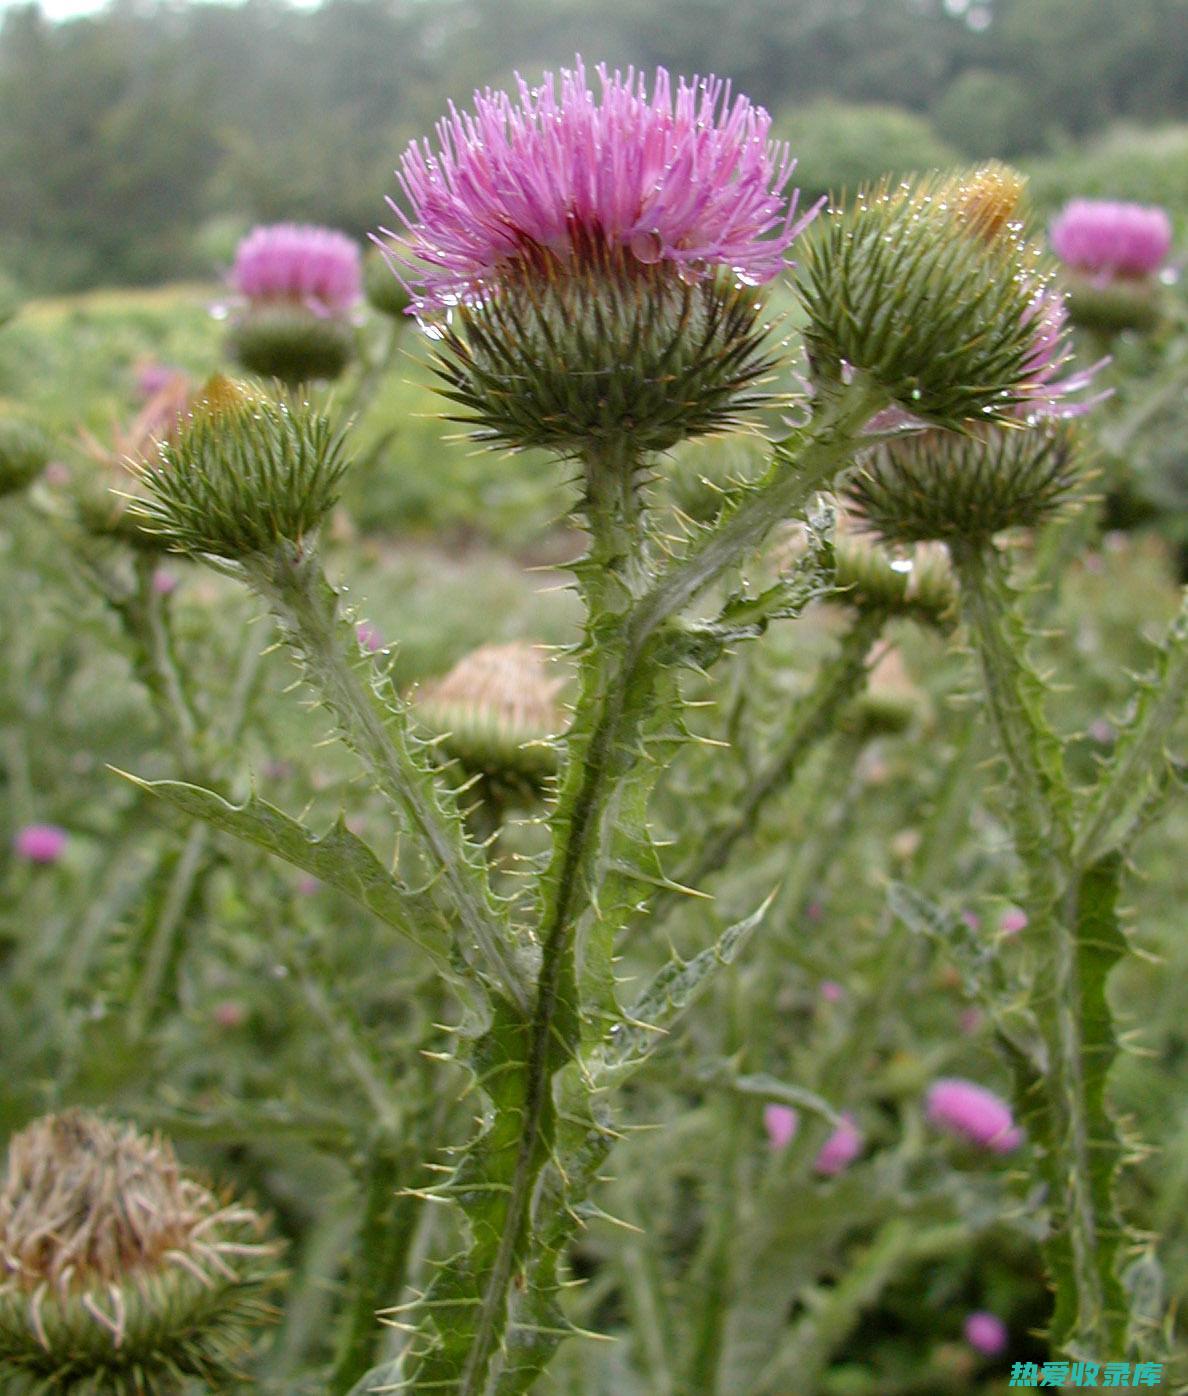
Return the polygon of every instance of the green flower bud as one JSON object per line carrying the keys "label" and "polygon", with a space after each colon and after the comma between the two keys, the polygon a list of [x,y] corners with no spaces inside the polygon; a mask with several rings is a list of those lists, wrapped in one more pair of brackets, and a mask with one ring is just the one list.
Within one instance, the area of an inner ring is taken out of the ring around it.
{"label": "green flower bud", "polygon": [[1066,296],[1069,318],[1074,325],[1107,337],[1129,331],[1148,334],[1159,325],[1164,315],[1163,289],[1155,279],[1117,279],[1098,285],[1090,278],[1069,275],[1065,280]]}
{"label": "green flower bud", "polygon": [[1066,503],[1082,478],[1073,429],[1067,423],[1051,422],[1028,428],[982,428],[967,435],[941,430],[922,431],[883,443],[863,455],[844,481],[842,490],[873,532],[888,542],[983,540],[1008,527],[1038,525]]}
{"label": "green flower bud", "polygon": [[836,585],[841,594],[838,599],[859,609],[878,609],[890,615],[902,615],[942,630],[951,629],[956,616],[957,592],[947,554],[928,544],[919,545],[910,556],[895,556],[871,539],[849,531],[839,531],[834,547]]}
{"label": "green flower bud", "polygon": [[408,320],[407,312],[412,300],[410,292],[389,265],[387,259],[376,249],[368,254],[364,261],[363,272],[363,288],[365,297],[372,308],[402,324]]}
{"label": "green flower bud", "polygon": [[339,377],[350,362],[354,352],[354,335],[351,325],[341,318],[319,315],[299,304],[273,303],[250,309],[232,326],[228,344],[230,354],[240,366],[249,372],[268,379],[276,379],[290,387],[321,380],[333,380]]}
{"label": "green flower bud", "polygon": [[149,498],[134,506],[147,527],[173,550],[237,560],[269,552],[282,544],[301,548],[337,501],[337,489],[347,464],[342,452],[343,434],[307,404],[285,404],[221,377],[211,379],[174,440],[161,443],[157,458],[139,473]]}
{"label": "green flower bud", "polygon": [[193,1377],[222,1390],[249,1346],[252,1330],[272,1317],[263,1295],[275,1282],[276,1246],[264,1242],[264,1222],[255,1212],[218,1195],[182,1172],[169,1143],[79,1111],[42,1118],[12,1138],[0,1201],[0,1366],[4,1392],[19,1396],[52,1391],[90,1396],[173,1396]]}
{"label": "green flower bud", "polygon": [[563,263],[545,251],[507,268],[496,295],[455,306],[444,324],[429,329],[438,338],[437,371],[445,395],[467,411],[454,419],[470,425],[472,438],[495,446],[540,447],[568,456],[595,450],[619,459],[667,449],[684,439],[735,425],[740,414],[774,400],[757,385],[774,367],[760,293],[722,273],[684,280],[667,261],[642,261],[628,250],[592,240]]}
{"label": "green flower bud", "polygon": [[866,689],[851,702],[841,716],[841,727],[864,741],[871,741],[880,737],[899,735],[929,713],[928,697],[909,678],[897,648],[888,648],[882,654],[868,676]]}
{"label": "green flower bud", "polygon": [[415,695],[415,708],[424,726],[441,737],[440,747],[468,773],[488,778],[507,793],[536,794],[557,769],[557,752],[550,739],[563,730],[566,721],[556,698],[564,680],[550,676],[543,652],[527,643],[484,646],[467,655],[443,678],[423,685]]}
{"label": "green flower bud", "polygon": [[19,491],[31,483],[41,472],[48,462],[50,452],[49,441],[36,426],[13,417],[0,417],[0,496]]}
{"label": "green flower bud", "polygon": [[1056,362],[1052,308],[1043,300],[1046,278],[1037,249],[1024,240],[1017,214],[1023,179],[1000,165],[954,179],[927,178],[913,185],[884,183],[859,194],[852,208],[827,210],[806,236],[799,282],[810,321],[804,333],[814,374],[823,381],[838,381],[851,371],[862,371],[912,415],[954,427],[967,420],[1015,416],[1021,406],[1060,396],[1065,386],[1050,381]]}

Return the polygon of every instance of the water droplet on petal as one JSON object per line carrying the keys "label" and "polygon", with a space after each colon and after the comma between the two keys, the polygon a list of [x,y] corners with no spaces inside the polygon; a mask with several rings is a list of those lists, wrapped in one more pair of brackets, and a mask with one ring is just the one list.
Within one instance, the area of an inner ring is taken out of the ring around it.
{"label": "water droplet on petal", "polygon": [[661,259],[663,244],[660,233],[655,230],[640,230],[633,234],[629,244],[630,250],[637,260],[645,264],[654,264]]}

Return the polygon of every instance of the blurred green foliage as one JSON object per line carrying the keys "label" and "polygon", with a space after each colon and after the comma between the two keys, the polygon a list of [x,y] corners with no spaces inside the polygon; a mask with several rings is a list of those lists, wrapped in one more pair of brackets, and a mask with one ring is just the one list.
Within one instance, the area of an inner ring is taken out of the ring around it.
{"label": "blurred green foliage", "polygon": [[[0,27],[0,265],[31,291],[209,276],[225,268],[237,230],[253,222],[293,218],[340,226],[360,236],[385,218],[384,194],[396,192],[392,171],[406,142],[431,131],[448,98],[571,61],[574,54],[647,71],[659,63],[683,74],[718,72],[781,118],[813,191],[894,166],[927,166],[949,145],[967,157],[1038,155],[1090,137],[1119,120],[1144,127],[1186,120],[1188,91],[1182,56],[1188,44],[1188,12],[1180,0],[793,0],[607,0],[595,10],[577,0],[334,0],[310,10],[268,0],[237,6],[121,1],[96,14],[52,25],[34,5],[10,5]],[[862,140],[888,143],[885,155],[860,149]],[[843,164],[830,170],[819,162],[834,154]]]}

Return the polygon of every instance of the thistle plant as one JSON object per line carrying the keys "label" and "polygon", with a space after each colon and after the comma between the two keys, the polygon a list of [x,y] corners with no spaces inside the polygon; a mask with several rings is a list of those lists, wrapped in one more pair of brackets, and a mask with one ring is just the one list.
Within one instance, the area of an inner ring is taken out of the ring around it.
{"label": "thistle plant", "polygon": [[[835,727],[847,781],[876,727],[848,720],[885,625],[909,617],[943,631],[952,625],[952,576],[927,552],[912,560],[834,534],[817,493],[845,485],[884,539],[948,544],[971,636],[984,663],[988,711],[1007,755],[1033,962],[1029,1003],[1012,1015],[995,1003],[1026,1078],[1020,1125],[1043,1153],[1058,1300],[1054,1343],[1104,1356],[1116,1333],[1112,1217],[1100,1081],[1109,1050],[1101,977],[1114,957],[1117,852],[1170,782],[1160,758],[1188,679],[1182,647],[1143,703],[1120,766],[1074,832],[1005,592],[994,535],[1006,526],[1039,524],[1065,497],[1073,475],[1065,429],[1032,419],[1081,413],[1086,374],[1064,376],[1065,317],[1042,258],[1021,231],[1018,179],[1002,168],[868,192],[812,229],[786,191],[793,162],[769,141],[768,115],[712,79],[679,83],[599,70],[596,95],[581,64],[515,96],[487,93],[440,125],[437,151],[413,144],[403,157],[399,268],[437,353],[438,378],[477,441],[505,448],[543,447],[571,465],[587,551],[571,568],[584,611],[572,708],[560,733],[537,676],[522,676],[468,728],[463,669],[409,699],[321,566],[321,532],[347,465],[346,440],[317,407],[216,380],[142,476],[141,523],[162,544],[238,578],[267,605],[311,692],[385,804],[398,854],[389,860],[341,824],[321,835],[253,794],[239,805],[200,785],[157,780],[144,790],[321,878],[414,946],[436,977],[479,1103],[477,1124],[438,1184],[415,1195],[451,1205],[462,1224],[459,1250],[436,1259],[429,1285],[385,1316],[407,1336],[399,1355],[362,1373],[340,1365],[335,1390],[511,1396],[530,1391],[575,1325],[565,1300],[567,1253],[596,1209],[601,1170],[617,1140],[617,1089],[644,1068],[684,1010],[740,957],[771,903],[764,886],[738,921],[717,925],[694,955],[662,961],[651,981],[628,996],[615,973],[622,950],[696,895]],[[714,688],[728,658],[826,598],[848,613],[848,632],[796,711],[773,762],[749,773],[737,820],[695,839],[675,872],[652,825],[657,782],[694,745],[694,698]],[[782,357],[763,294],[796,245],[813,389],[802,423],[772,444],[766,472],[723,489],[719,512],[673,537],[650,489],[673,445],[736,425],[772,395],[766,379]],[[548,848],[512,878],[468,825],[465,793],[442,767],[443,750],[482,776],[512,762],[530,755]],[[795,1090],[831,1127],[803,1134],[818,1179],[840,1179],[867,1147],[862,1121]],[[838,1328],[902,1258],[953,1244],[952,1229],[919,1245],[903,1224],[886,1232],[865,1276],[838,1299]],[[759,584],[764,546],[791,520],[806,527],[809,543]],[[690,1361],[688,1390],[720,1390],[712,1323]],[[704,1239],[703,1277],[717,1276],[728,1235],[716,1226]],[[781,1389],[783,1356],[755,1390]],[[811,1326],[796,1341],[823,1359]]]}
{"label": "thistle plant", "polygon": [[333,230],[306,225],[282,224],[257,227],[238,245],[231,278],[233,288],[245,302],[232,327],[229,344],[232,355],[245,370],[294,386],[316,380],[333,380],[340,376],[353,356],[354,334],[348,317],[362,296],[362,266],[359,248],[349,237]]}

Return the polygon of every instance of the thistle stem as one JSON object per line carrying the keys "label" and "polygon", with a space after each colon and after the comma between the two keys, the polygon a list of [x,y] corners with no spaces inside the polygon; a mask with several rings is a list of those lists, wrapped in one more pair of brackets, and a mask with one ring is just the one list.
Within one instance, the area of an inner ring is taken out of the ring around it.
{"label": "thistle stem", "polygon": [[497,915],[477,851],[467,847],[459,818],[451,820],[441,806],[441,793],[429,772],[420,768],[414,759],[402,713],[387,709],[347,655],[351,629],[339,616],[339,600],[313,555],[278,556],[254,559],[251,582],[268,599],[306,669],[310,681],[335,716],[347,740],[367,764],[381,790],[406,819],[439,876],[431,892],[460,923],[467,941],[475,947],[495,985],[526,1015],[530,1006],[528,987],[513,944]]}
{"label": "thistle stem", "polygon": [[[810,691],[796,707],[790,724],[777,750],[734,804],[730,821],[713,832],[673,879],[682,886],[696,888],[707,878],[725,866],[738,841],[755,830],[761,812],[772,798],[788,787],[797,775],[803,759],[828,732],[839,709],[859,692],[865,680],[869,652],[884,627],[886,618],[883,612],[861,611],[843,638],[838,654],[820,670]],[[677,900],[677,893],[663,893],[652,908],[654,921]]]}
{"label": "thistle stem", "polygon": [[1025,634],[1009,602],[1002,560],[991,544],[970,542],[952,547],[965,617],[979,659],[989,717],[1009,771],[1014,841],[1026,875],[1025,900],[1032,940],[1041,947],[1034,982],[1044,990],[1032,1003],[1048,1051],[1045,1085],[1051,1124],[1051,1155],[1045,1159],[1054,1237],[1070,1249],[1076,1302],[1072,1337],[1086,1356],[1107,1357],[1116,1334],[1107,1331],[1106,1283],[1098,1257],[1113,1226],[1110,1198],[1095,1190],[1092,1130],[1084,1067],[1086,1049],[1082,1017],[1085,989],[1081,979],[1076,931],[1078,885],[1074,876],[1061,753],[1057,740],[1042,721],[1040,684],[1024,658]]}

